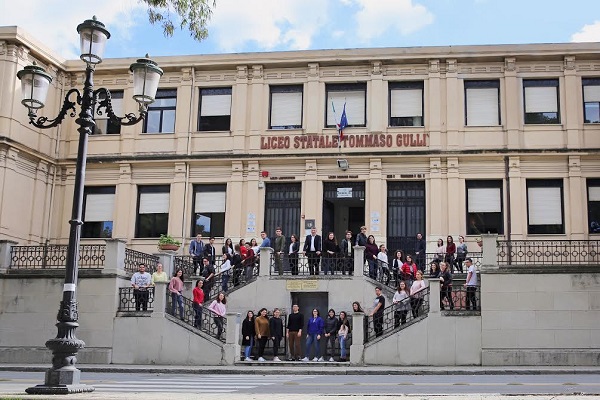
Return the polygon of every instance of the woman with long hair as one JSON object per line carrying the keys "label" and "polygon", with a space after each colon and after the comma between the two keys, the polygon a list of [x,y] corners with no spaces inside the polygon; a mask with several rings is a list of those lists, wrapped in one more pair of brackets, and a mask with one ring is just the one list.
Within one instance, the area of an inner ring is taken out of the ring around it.
{"label": "woman with long hair", "polygon": [[416,279],[413,283],[410,289],[410,294],[411,300],[410,300],[412,311],[413,318],[417,318],[419,314],[419,310],[423,302],[424,289],[426,288],[426,284],[423,278],[423,273],[419,270],[416,274]]}
{"label": "woman with long hair", "polygon": [[305,362],[309,361],[311,352],[311,347],[315,347],[314,357],[311,361],[323,361],[323,359],[320,355],[320,342],[321,338],[324,333],[324,322],[320,315],[319,311],[316,308],[312,310],[312,315],[307,324],[306,347],[306,356],[301,360]]}
{"label": "woman with long hair", "polygon": [[335,257],[339,254],[340,250],[337,241],[333,232],[329,232],[327,238],[323,242],[323,269],[324,275],[327,275],[330,271],[332,276],[334,272]]}
{"label": "woman with long hair", "polygon": [[241,329],[242,337],[242,346],[244,346],[244,361],[251,361],[251,354],[255,336],[256,335],[255,326],[255,319],[253,311],[249,310],[245,319],[243,320]]}
{"label": "woman with long hair", "polygon": [[204,299],[204,292],[202,289],[203,284],[203,280],[198,279],[194,288],[192,292],[193,296],[193,308],[195,313],[194,320],[194,327],[201,329],[202,319],[202,315]]}
{"label": "woman with long hair", "polygon": [[463,262],[464,262],[466,258],[468,253],[467,246],[464,236],[460,235],[459,238],[459,244],[456,245],[456,256],[455,263],[458,272],[463,273]]}
{"label": "woman with long hair", "polygon": [[434,260],[438,262],[438,264],[443,261],[444,261],[446,254],[446,246],[444,246],[444,241],[440,237],[437,241],[437,248],[436,248]]}
{"label": "woman with long hair", "polygon": [[181,320],[185,320],[184,316],[183,299],[182,291],[183,291],[184,282],[183,271],[180,269],[178,269],[173,276],[170,281],[168,288],[171,294],[172,308],[171,313],[174,317],[176,314],[176,305],[178,305],[180,317]]}
{"label": "woman with long hair", "polygon": [[450,270],[453,274],[454,270],[455,257],[456,249],[456,245],[453,240],[453,237],[450,235],[447,236],[446,253],[445,258],[444,260],[450,268]]}
{"label": "woman with long hair", "polygon": [[364,310],[363,309],[358,301],[354,301],[352,304],[352,308],[353,312],[363,312],[364,314]]}
{"label": "woman with long hair", "polygon": [[267,316],[267,308],[261,308],[255,321],[255,329],[258,345],[258,362],[264,362],[265,360],[263,356],[265,347],[268,340],[270,336],[269,320]]}
{"label": "woman with long hair", "polygon": [[294,234],[290,235],[291,243],[288,250],[288,254],[291,274],[294,275],[298,275],[299,272],[298,267],[298,262],[299,244],[298,237]]}
{"label": "woman with long hair", "polygon": [[220,340],[223,332],[223,322],[225,317],[226,311],[226,297],[224,292],[220,292],[217,297],[210,305],[208,309],[214,313],[214,321],[217,327],[217,331],[216,338]]}
{"label": "woman with long hair", "polygon": [[410,303],[410,294],[407,285],[405,281],[401,281],[397,288],[397,292],[393,295],[394,313],[394,327],[397,328],[402,324],[403,326],[406,322],[406,318],[409,310],[411,308]]}
{"label": "woman with long hair", "polygon": [[230,256],[233,256],[234,252],[234,249],[231,238],[227,238],[222,248],[222,254],[230,254]]}
{"label": "woman with long hair", "polygon": [[351,330],[350,326],[350,322],[345,311],[341,311],[339,314],[339,318],[338,325],[339,326],[338,333],[338,339],[340,347],[340,361],[343,362],[347,361],[346,352],[346,344],[349,334]]}
{"label": "woman with long hair", "polygon": [[394,256],[392,261],[391,262],[392,266],[391,264],[392,273],[395,285],[397,287],[400,281],[401,270],[404,263],[402,250],[397,249],[394,253]]}
{"label": "woman with long hair", "polygon": [[407,255],[406,260],[402,267],[402,271],[403,279],[406,283],[407,287],[410,288],[416,276],[416,271],[417,273],[418,268],[411,255]]}
{"label": "woman with long hair", "polygon": [[365,247],[365,254],[368,265],[369,275],[370,279],[376,279],[377,275],[377,268],[376,270],[377,262],[378,248],[375,242],[375,239],[373,235],[369,235],[367,239],[367,243]]}

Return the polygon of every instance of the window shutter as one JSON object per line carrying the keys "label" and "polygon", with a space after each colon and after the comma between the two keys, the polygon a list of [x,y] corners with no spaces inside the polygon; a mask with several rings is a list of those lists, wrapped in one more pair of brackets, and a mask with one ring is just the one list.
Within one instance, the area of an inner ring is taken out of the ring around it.
{"label": "window shutter", "polygon": [[529,224],[532,225],[562,225],[562,208],[561,189],[558,187],[530,187],[528,190],[528,202]]}
{"label": "window shutter", "polygon": [[584,102],[600,102],[600,86],[584,86],[583,91],[584,89]]}
{"label": "window shutter", "polygon": [[195,199],[195,213],[220,213],[225,212],[226,192],[222,191],[217,192],[196,192]]}
{"label": "window shutter", "polygon": [[170,193],[166,192],[167,193],[142,193],[140,196],[139,214],[161,214],[169,212],[169,199]]}
{"label": "window shutter", "polygon": [[89,222],[96,222],[113,221],[113,217],[115,196],[114,194],[86,194],[86,203],[84,221]]}
{"label": "window shutter", "polygon": [[557,87],[525,87],[525,100],[526,112],[529,113],[558,112],[557,101]]}
{"label": "window shutter", "polygon": [[588,189],[588,201],[600,201],[600,187],[596,186],[590,186]]}
{"label": "window shutter", "polygon": [[[365,125],[365,91],[361,90],[359,91],[351,91],[329,92],[327,107],[327,125],[331,125],[335,126],[339,123],[344,106],[344,102],[346,105],[346,114],[349,125]],[[333,101],[336,111],[335,116],[331,105]]]}
{"label": "window shutter", "polygon": [[475,188],[471,189],[468,189],[468,213],[497,213],[501,212],[501,201],[500,188]]}
{"label": "window shutter", "polygon": [[423,114],[422,109],[422,89],[396,89],[391,91],[391,117],[422,117]]}
{"label": "window shutter", "polygon": [[283,92],[281,93],[272,93],[271,102],[271,126],[288,126],[293,125],[302,126],[302,92]]}
{"label": "window shutter", "polygon": [[223,116],[230,115],[231,105],[231,97],[230,93],[225,95],[203,95],[201,99],[201,116]]}
{"label": "window shutter", "polygon": [[466,91],[467,100],[466,104],[467,110],[467,125],[472,126],[491,126],[499,124],[498,111],[498,89],[494,88],[468,88]]}

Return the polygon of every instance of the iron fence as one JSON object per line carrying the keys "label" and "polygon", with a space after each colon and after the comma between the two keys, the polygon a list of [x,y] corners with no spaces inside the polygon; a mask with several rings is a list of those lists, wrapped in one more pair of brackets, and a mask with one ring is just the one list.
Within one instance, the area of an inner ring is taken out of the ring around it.
{"label": "iron fence", "polygon": [[[225,334],[227,327],[227,321],[226,317],[220,317],[209,309],[208,308],[209,301],[205,301],[204,305],[207,305],[198,309],[198,313],[194,308],[194,305],[192,300],[182,295],[183,316],[180,312],[178,303],[173,301],[173,297],[169,291],[167,291],[166,309],[165,312],[173,317],[181,319],[184,323],[209,335],[215,337],[222,342],[225,343]],[[217,320],[222,322],[222,328],[220,334]]]}
{"label": "iron fence", "polygon": [[303,276],[308,275],[352,275],[354,268],[354,258],[350,257],[345,257],[341,255],[336,255],[332,257],[325,257],[299,254],[292,256],[288,254],[279,254],[272,253],[270,260],[270,275],[278,275],[281,267],[282,275],[299,275]]}
{"label": "iron fence", "polygon": [[[429,294],[429,287],[427,287],[412,297],[407,299],[398,306],[393,304],[385,308],[382,313],[372,316],[365,316],[365,323],[364,327],[365,333],[365,343],[370,342],[379,337],[384,337],[398,330],[404,329],[419,320],[428,315],[430,309]],[[402,311],[406,311],[405,315]]]}
{"label": "iron fence", "polygon": [[[185,276],[197,276],[202,274],[202,258],[199,258],[197,262],[198,266],[194,265],[194,260],[192,256],[188,255],[180,255],[174,257],[174,271],[181,269]],[[215,271],[218,273],[222,264],[222,259],[219,255],[214,263]]]}
{"label": "iron fence", "polygon": [[596,240],[545,240],[541,241],[529,240],[497,240],[497,260],[499,265],[530,265],[534,266],[557,265],[596,265],[600,264],[600,241]]}
{"label": "iron fence", "polygon": [[146,272],[152,274],[156,269],[157,265],[159,261],[159,257],[154,255],[149,254],[137,251],[132,249],[126,248],[125,251],[125,271],[133,273],[138,271],[138,267],[141,262],[146,266]]}
{"label": "iron fence", "polygon": [[[440,288],[440,309],[445,310],[449,309],[455,311],[481,311],[481,305],[480,286],[472,286],[466,287],[461,284],[459,285],[453,285],[451,289],[448,293],[449,297],[444,295],[444,289]],[[450,304],[450,299],[452,299],[452,304]]]}
{"label": "iron fence", "polygon": [[258,266],[254,264],[248,267],[238,266],[233,268],[226,272],[220,272],[215,274],[212,285],[208,294],[208,299],[212,299],[216,298],[219,292],[223,292],[227,294],[244,286],[255,280],[258,276]]}
{"label": "iron fence", "polygon": [[[67,254],[68,245],[42,245],[38,246],[11,246],[11,258],[10,269],[65,269]],[[89,245],[80,245],[78,261],[78,267],[86,269],[102,269],[104,265],[106,245]]]}
{"label": "iron fence", "polygon": [[141,289],[135,289],[132,287],[123,287],[119,289],[119,301],[118,312],[153,311],[154,293],[154,288],[152,287]]}

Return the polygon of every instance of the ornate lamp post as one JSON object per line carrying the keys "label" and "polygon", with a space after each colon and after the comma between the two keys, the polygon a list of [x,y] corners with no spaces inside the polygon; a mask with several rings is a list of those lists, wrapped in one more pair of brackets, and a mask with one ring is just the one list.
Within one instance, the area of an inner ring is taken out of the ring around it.
{"label": "ornate lamp post", "polygon": [[52,367],[46,372],[44,384],[26,389],[27,394],[64,394],[82,392],[91,392],[95,388],[80,383],[80,371],[75,367],[77,351],[86,344],[75,336],[75,330],[79,326],[76,295],[79,250],[82,219],[82,211],[88,137],[95,127],[94,110],[100,115],[105,112],[112,123],[123,125],[133,125],[144,119],[147,114],[147,106],[154,101],[159,80],[163,73],[156,63],[147,58],[139,59],[129,67],[134,79],[133,98],[139,103],[139,115],[130,113],[121,118],[114,114],[109,90],[102,88],[94,90],[93,77],[95,66],[102,62],[105,45],[111,35],[95,17],[78,25],[77,30],[80,36],[81,50],[81,59],[87,64],[83,92],[76,89],[67,91],[61,111],[55,119],[36,115],[37,110],[43,108],[52,78],[41,67],[34,65],[26,67],[16,74],[21,81],[22,91],[22,104],[27,107],[30,124],[38,128],[51,128],[60,124],[68,114],[71,118],[76,116],[76,105],[80,105],[80,112],[76,122],[79,126],[79,139],[72,210],[63,294],[57,317],[58,332],[56,337],[47,341],[45,346],[53,352]]}

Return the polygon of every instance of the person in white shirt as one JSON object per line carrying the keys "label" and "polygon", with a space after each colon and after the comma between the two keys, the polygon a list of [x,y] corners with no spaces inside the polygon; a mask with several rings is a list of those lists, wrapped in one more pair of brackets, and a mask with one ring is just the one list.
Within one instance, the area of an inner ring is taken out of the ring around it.
{"label": "person in white shirt", "polygon": [[388,285],[390,281],[389,259],[386,250],[386,246],[382,243],[379,248],[379,252],[377,256],[377,260],[379,273],[379,278],[382,283],[385,275],[386,279],[385,285]]}
{"label": "person in white shirt", "polygon": [[221,281],[222,291],[227,293],[228,287],[228,282],[230,278],[231,274],[230,270],[232,269],[231,260],[232,256],[228,253],[222,254],[222,264],[220,269]]}
{"label": "person in white shirt", "polygon": [[465,258],[465,264],[467,268],[467,276],[465,285],[467,290],[466,299],[466,310],[477,310],[477,300],[476,295],[477,291],[478,279],[476,271],[471,258]]}
{"label": "person in white shirt", "polygon": [[141,310],[146,311],[149,299],[149,288],[152,284],[152,278],[150,274],[145,271],[145,264],[140,263],[138,267],[138,272],[134,273],[131,278],[131,282],[133,289],[134,287],[133,293],[136,305],[135,306],[137,311]]}

